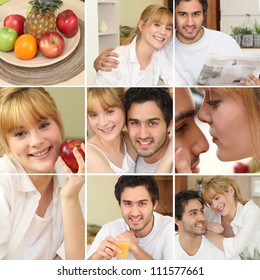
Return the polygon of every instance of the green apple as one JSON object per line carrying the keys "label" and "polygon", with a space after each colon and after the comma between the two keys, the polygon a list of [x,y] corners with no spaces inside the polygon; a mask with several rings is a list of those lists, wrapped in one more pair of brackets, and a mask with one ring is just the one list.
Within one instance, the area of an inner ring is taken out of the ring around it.
{"label": "green apple", "polygon": [[0,29],[0,51],[6,51],[4,52],[12,51],[14,47],[15,42],[18,37],[18,35],[16,31],[12,28],[8,27],[3,27],[1,28]]}
{"label": "green apple", "polygon": [[26,16],[28,16],[31,11],[33,7],[32,4],[29,4],[27,7],[26,12]]}

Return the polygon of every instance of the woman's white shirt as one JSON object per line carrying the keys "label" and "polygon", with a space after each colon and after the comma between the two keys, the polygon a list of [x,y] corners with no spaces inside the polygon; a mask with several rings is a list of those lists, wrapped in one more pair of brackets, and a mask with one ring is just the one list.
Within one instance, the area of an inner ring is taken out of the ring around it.
{"label": "woman's white shirt", "polygon": [[[239,254],[243,252],[248,252],[253,256],[254,249],[257,247],[260,252],[260,209],[254,202],[250,200],[244,205],[238,202],[236,214],[231,224],[235,237],[224,238],[224,251],[226,259],[236,259]],[[221,223],[221,215],[215,213],[211,210],[207,209],[206,213],[207,219],[214,222]]]}
{"label": "woman's white shirt", "polygon": [[165,50],[154,51],[151,61],[147,68],[145,70],[141,70],[136,54],[136,43],[137,37],[135,37],[132,42],[128,45],[120,46],[115,49],[115,52],[119,54],[119,64],[117,68],[113,68],[111,72],[107,72],[99,70],[93,82],[93,86],[123,86],[127,87],[136,86],[157,86],[159,81],[160,77],[164,79],[164,84],[172,87],[173,75],[173,64],[167,56]]}
{"label": "woman's white shirt", "polygon": [[62,219],[59,195],[61,187],[65,183],[66,176],[54,176],[53,193],[53,199],[46,212],[43,218],[36,215],[36,211],[40,198],[40,194],[32,183],[28,175],[17,161],[12,161],[5,155],[0,160],[0,239],[0,259],[53,259],[56,255],[59,248],[62,244],[63,240]]}

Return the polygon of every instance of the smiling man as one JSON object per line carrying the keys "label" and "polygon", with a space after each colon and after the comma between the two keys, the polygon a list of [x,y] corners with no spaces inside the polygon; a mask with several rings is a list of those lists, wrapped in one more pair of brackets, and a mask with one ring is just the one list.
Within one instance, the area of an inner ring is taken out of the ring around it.
{"label": "smiling man", "polygon": [[111,259],[115,256],[116,252],[120,253],[119,249],[117,245],[116,237],[124,237],[130,239],[128,259],[147,260],[155,259],[160,260],[168,260],[173,259],[173,219],[169,216],[164,216],[158,213],[154,212],[158,204],[159,198],[159,193],[157,184],[155,180],[152,176],[121,176],[118,180],[115,186],[115,196],[119,204],[122,214],[122,218],[116,220],[104,225],[95,238],[88,255],[90,260],[100,260]]}
{"label": "smiling man", "polygon": [[189,88],[176,88],[175,91],[175,171],[178,173],[199,173],[200,154],[205,152],[209,149],[209,145],[204,135],[198,126],[195,119],[197,113],[195,108],[195,104],[191,93]]}
{"label": "smiling man", "polygon": [[189,85],[196,85],[196,82],[207,56],[212,53],[224,53],[231,52],[229,53],[242,52],[239,46],[233,38],[227,34],[214,30],[209,29],[202,26],[205,15],[208,8],[208,0],[175,0],[175,22],[176,26],[175,49],[175,68],[176,86]]}
{"label": "smiling man", "polygon": [[126,92],[125,99],[126,122],[131,143],[134,148],[139,155],[136,164],[136,173],[154,173],[158,167],[161,160],[166,158],[167,164],[164,173],[172,172],[172,151],[166,154],[168,146],[172,144],[169,135],[171,133],[173,112],[173,103],[169,88],[130,88]]}
{"label": "smiling man", "polygon": [[219,249],[205,237],[206,229],[206,222],[204,212],[204,203],[198,191],[188,190],[179,193],[175,195],[175,225],[177,231],[175,235],[175,259],[180,260],[205,260],[224,259],[224,253]]}

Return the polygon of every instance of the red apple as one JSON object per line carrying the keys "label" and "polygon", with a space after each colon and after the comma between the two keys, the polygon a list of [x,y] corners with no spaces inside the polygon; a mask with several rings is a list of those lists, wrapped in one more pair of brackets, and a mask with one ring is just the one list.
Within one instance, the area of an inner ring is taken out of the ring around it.
{"label": "red apple", "polygon": [[81,140],[68,140],[61,145],[60,150],[60,155],[64,161],[74,174],[78,172],[78,164],[75,157],[74,158],[73,151],[74,147],[76,147],[82,156],[85,162],[85,155],[84,151],[80,148],[80,146],[82,142]]}
{"label": "red apple", "polygon": [[4,22],[4,26],[13,28],[18,34],[18,36],[22,35],[23,33],[25,17],[21,15],[17,14],[13,14],[5,17]]}
{"label": "red apple", "polygon": [[68,9],[69,10],[65,10],[58,14],[57,18],[56,19],[56,24],[58,29],[65,37],[70,38],[76,35],[76,34],[78,30],[78,19],[74,12],[73,11]]}
{"label": "red apple", "polygon": [[248,165],[240,162],[237,162],[235,166],[234,167],[234,173],[248,173]]}
{"label": "red apple", "polygon": [[50,32],[41,37],[41,38],[39,42],[39,49],[42,54],[46,57],[50,58],[54,58],[60,56],[63,52],[65,46],[65,42],[64,39],[59,33],[55,32]]}

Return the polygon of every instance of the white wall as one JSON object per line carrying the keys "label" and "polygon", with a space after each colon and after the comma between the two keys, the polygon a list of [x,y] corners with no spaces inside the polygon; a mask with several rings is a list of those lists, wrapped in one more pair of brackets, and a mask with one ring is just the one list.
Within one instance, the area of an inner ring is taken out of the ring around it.
{"label": "white wall", "polygon": [[221,18],[221,31],[222,31],[229,34],[231,33],[231,26],[243,26],[245,22],[246,14],[250,14],[252,19],[252,23],[254,24],[255,19],[257,20],[260,25],[260,0],[221,0],[220,4]]}
{"label": "white wall", "polygon": [[86,34],[87,38],[86,40],[85,49],[87,65],[87,81],[88,85],[91,85],[96,73],[93,67],[93,63],[95,59],[99,54],[98,35],[98,11],[97,0],[89,0],[91,1],[86,1],[86,6],[87,4],[86,11],[87,9],[86,18]]}
{"label": "white wall", "polygon": [[163,0],[141,0],[143,1],[137,0],[119,0],[119,11],[120,17],[119,19],[120,25],[127,25],[132,27],[136,26],[136,24],[144,8],[151,4],[156,4],[163,5]]}
{"label": "white wall", "polygon": [[94,176],[88,175],[87,188],[87,223],[92,224],[102,225],[106,223],[114,220],[118,218],[122,217],[120,210],[120,208],[114,195],[114,187],[119,177],[119,176],[115,175],[99,176]]}
{"label": "white wall", "polygon": [[65,139],[79,139],[84,140],[85,138],[85,87],[61,87],[63,88],[57,87],[49,87],[45,89],[50,92],[54,99],[61,114],[65,132]]}

